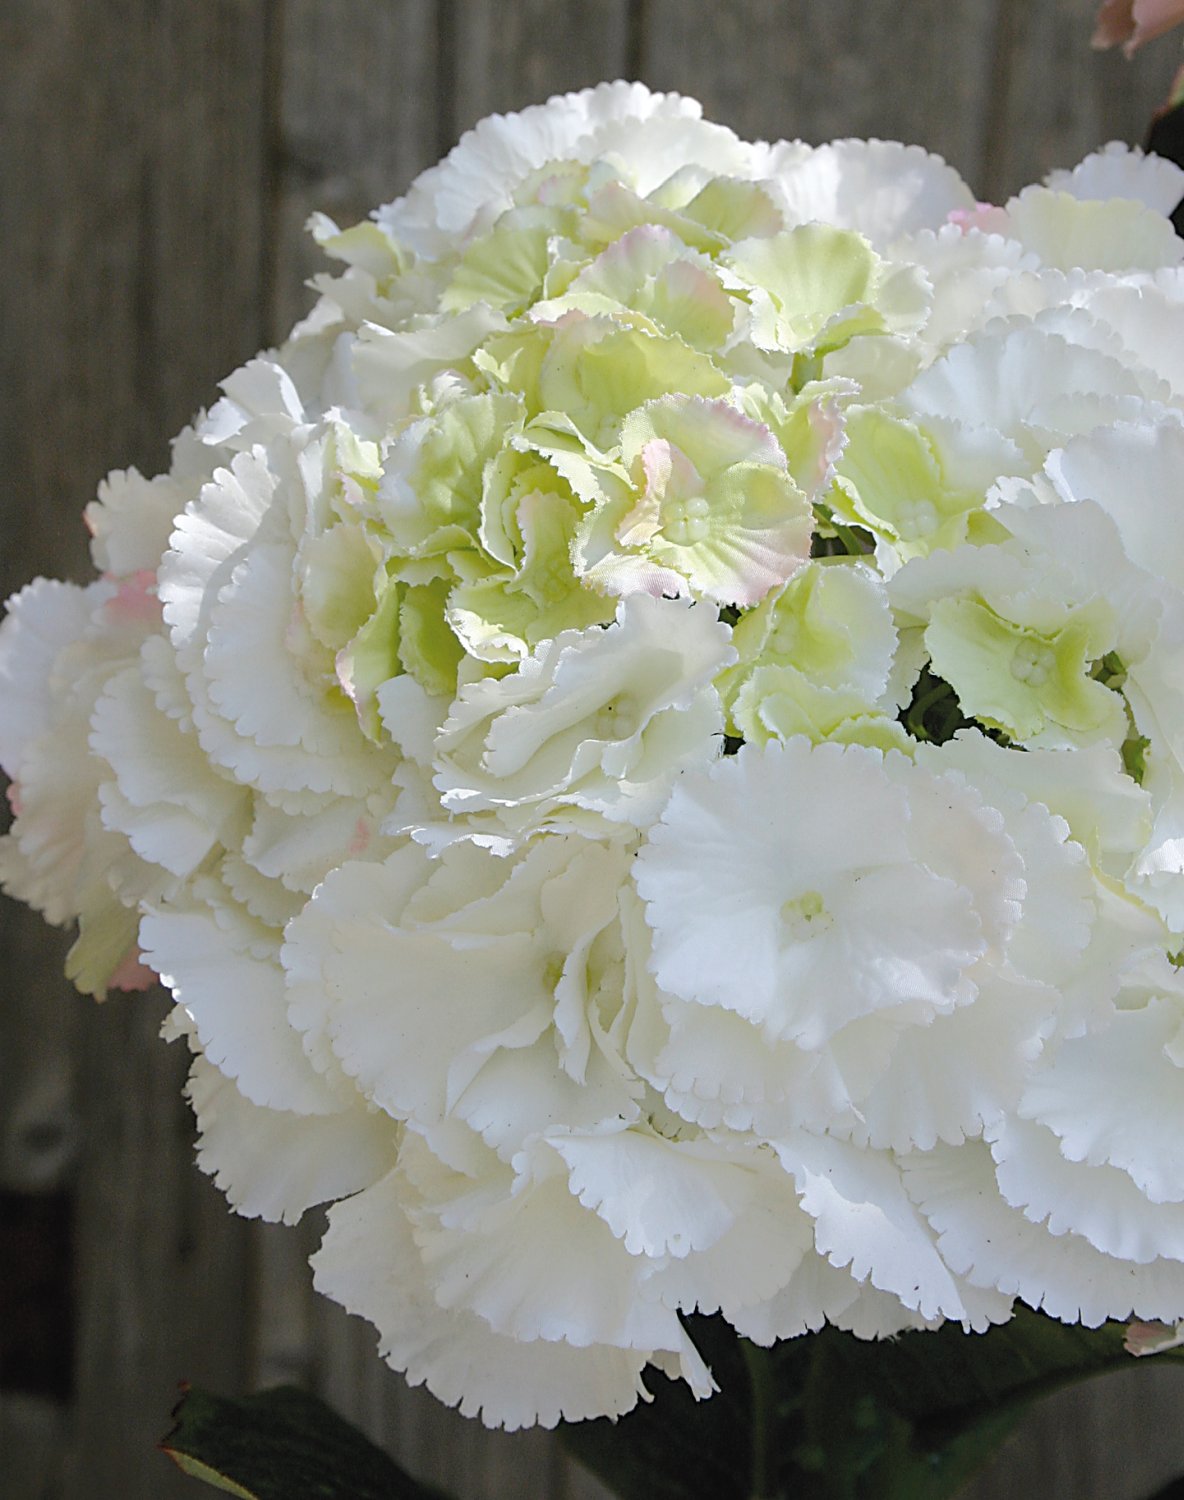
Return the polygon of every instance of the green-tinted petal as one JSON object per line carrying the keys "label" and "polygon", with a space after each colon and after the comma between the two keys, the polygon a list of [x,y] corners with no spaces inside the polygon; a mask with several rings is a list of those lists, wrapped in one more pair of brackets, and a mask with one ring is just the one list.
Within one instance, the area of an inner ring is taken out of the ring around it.
{"label": "green-tinted petal", "polygon": [[446,605],[450,588],[447,580],[437,580],[431,583],[406,589],[399,611],[399,658],[404,668],[430,695],[449,697],[455,693],[458,667],[465,654],[446,618]]}
{"label": "green-tinted petal", "polygon": [[476,542],[481,520],[481,497],[486,463],[498,453],[521,418],[521,407],[515,396],[488,394],[458,399],[408,429],[391,452],[382,491],[382,515],[396,550],[411,556],[429,555]]}
{"label": "green-tinted petal", "polygon": [[814,682],[790,666],[759,666],[742,684],[731,711],[735,729],[748,742],[760,744],[772,739],[786,740],[796,735],[805,735],[817,744],[825,740],[868,745],[883,750],[909,748],[909,736],[897,719],[882,712],[853,689],[827,687]]}
{"label": "green-tinted petal", "polygon": [[460,311],[480,301],[514,314],[529,305],[541,292],[548,265],[548,242],[560,225],[560,214],[545,210],[519,210],[504,215],[492,232],[479,238],[467,248],[448,286],[441,295],[440,305],[446,311]]}
{"label": "green-tinted petal", "polygon": [[856,335],[918,327],[927,307],[925,282],[909,267],[891,268],[882,262],[865,239],[853,232],[811,222],[766,238],[743,240],[720,258],[749,296],[753,307],[752,340],[761,348],[810,351],[819,354],[836,349]]}
{"label": "green-tinted petal", "polygon": [[610,314],[656,333],[672,334],[699,349],[716,349],[730,336],[735,320],[735,304],[724,289],[707,258],[691,250],[671,231],[648,223],[629,231],[580,272],[562,297],[537,307],[535,315],[555,319],[574,309],[589,315]]}
{"label": "green-tinted petal", "polygon": [[1089,676],[1090,650],[1096,646],[1098,631],[1094,619],[1075,612],[1061,629],[1046,635],[1005,620],[978,600],[963,597],[938,599],[933,605],[925,637],[935,673],[953,685],[964,712],[990,727],[1001,729],[1018,742],[1059,737],[1068,743],[1086,743],[1099,738],[1123,739],[1127,725],[1122,699]]}
{"label": "green-tinted petal", "polygon": [[343,231],[325,214],[317,212],[311,215],[306,226],[321,249],[330,257],[358,267],[377,278],[399,275],[409,268],[410,261],[406,251],[373,221],[365,220]]}
{"label": "green-tinted petal", "polygon": [[873,702],[884,692],[897,644],[897,634],[882,583],[868,568],[850,561],[810,562],[782,588],[744,616],[734,628],[733,641],[741,659],[741,676],[760,664],[789,665],[823,687],[851,687]]}
{"label": "green-tinted petal", "polygon": [[566,413],[592,442],[605,449],[614,445],[622,418],[645,402],[675,391],[687,396],[723,396],[731,386],[726,378],[707,357],[677,338],[656,336],[602,319],[571,322],[558,330],[540,371],[539,394],[544,409]]}
{"label": "green-tinted petal", "polygon": [[399,620],[401,596],[400,586],[392,581],[383,591],[376,608],[351,642],[338,653],[336,663],[338,680],[355,707],[361,728],[368,738],[377,743],[381,734],[381,724],[376,697],[377,687],[402,671],[399,650]]}
{"label": "green-tinted petal", "polygon": [[683,215],[733,243],[745,238],[773,235],[784,227],[783,216],[765,190],[758,183],[732,178],[712,178],[682,210]]}
{"label": "green-tinted petal", "polygon": [[925,435],[915,425],[871,407],[855,407],[846,412],[847,443],[837,467],[839,494],[846,499],[848,517],[891,541],[903,558],[925,554],[936,548],[951,548],[965,539],[969,514],[982,505],[983,493],[948,486],[939,461]]}
{"label": "green-tinted petal", "polygon": [[346,645],[355,635],[375,607],[374,578],[379,558],[379,545],[358,526],[342,523],[306,540],[297,557],[298,583],[306,620],[313,635],[324,646],[335,651]]}

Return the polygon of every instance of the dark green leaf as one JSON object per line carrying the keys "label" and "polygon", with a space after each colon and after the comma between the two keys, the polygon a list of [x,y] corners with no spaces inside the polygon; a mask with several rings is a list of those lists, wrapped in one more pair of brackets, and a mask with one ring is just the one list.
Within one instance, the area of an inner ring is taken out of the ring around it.
{"label": "dark green leaf", "polygon": [[[741,1341],[718,1319],[690,1319],[689,1328],[722,1390],[706,1403],[695,1403],[684,1386],[656,1377],[653,1402],[614,1424],[604,1421],[574,1425],[562,1431],[567,1449],[626,1500],[746,1500],[758,1492],[756,1477],[772,1500],[948,1500],[990,1459],[1031,1402],[1065,1385],[1130,1365],[1121,1324],[1093,1330],[1067,1326],[1021,1307],[1012,1321],[981,1335],[967,1335],[953,1325],[884,1342],[864,1342],[833,1329],[753,1352],[747,1368]],[[754,1441],[754,1411],[768,1434],[763,1455]],[[1156,1358],[1179,1361],[1184,1351],[1170,1351]]]}
{"label": "dark green leaf", "polygon": [[567,1450],[624,1500],[688,1500],[692,1497],[712,1496],[722,1500],[748,1500],[751,1465],[751,1406],[750,1387],[737,1338],[722,1320],[691,1319],[692,1338],[714,1372],[720,1391],[706,1402],[696,1402],[683,1382],[673,1382],[660,1375],[648,1378],[655,1399],[615,1422],[604,1419],[562,1426],[560,1436]]}
{"label": "dark green leaf", "polygon": [[223,1398],[197,1388],[189,1388],[174,1412],[175,1426],[159,1446],[184,1472],[242,1500],[447,1500],[442,1492],[413,1480],[376,1446],[316,1398],[294,1387],[282,1387],[240,1399]]}

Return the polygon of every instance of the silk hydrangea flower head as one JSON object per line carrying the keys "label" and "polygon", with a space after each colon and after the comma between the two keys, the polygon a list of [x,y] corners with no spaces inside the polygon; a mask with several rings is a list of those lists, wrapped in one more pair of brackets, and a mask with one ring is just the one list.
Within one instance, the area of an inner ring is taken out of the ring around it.
{"label": "silk hydrangea flower head", "polygon": [[1184,988],[1184,598],[1175,513],[1184,471],[1184,251],[1169,226],[1184,171],[1114,146],[998,207],[979,205],[951,167],[920,149],[881,142],[751,144],[704,120],[694,101],[615,83],[482,123],[402,198],[349,229],[316,215],[312,232],[341,268],[285,344],[250,361],[176,442],[167,476],[112,475],[87,513],[98,579],[83,588],[40,580],[15,597],[0,633],[0,750],[15,818],[0,847],[4,887],[79,932],[68,969],[94,995],[162,980],[176,1001],[165,1030],[191,1049],[199,1160],[241,1213],[289,1221],[329,1203],[316,1285],[375,1325],[387,1360],[461,1410],[508,1428],[628,1412],[660,1370],[706,1398],[715,1386],[685,1319],[711,1313],[763,1344],[833,1324],[869,1338],[950,1321],[974,1332],[1008,1319],[1017,1298],[1066,1321],[1184,1318]]}

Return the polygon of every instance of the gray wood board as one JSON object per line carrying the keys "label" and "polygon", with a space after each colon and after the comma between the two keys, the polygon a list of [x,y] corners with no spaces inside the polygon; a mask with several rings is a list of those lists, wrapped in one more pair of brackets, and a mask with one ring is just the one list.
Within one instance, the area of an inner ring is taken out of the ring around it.
{"label": "gray wood board", "polygon": [[[150,473],[167,461],[167,441],[216,391],[216,381],[263,342],[265,7],[237,0],[7,0],[0,23],[0,197],[4,203],[6,274],[0,281],[4,402],[0,423],[5,593],[38,572],[85,578],[85,538],[79,515],[106,469],[135,463]],[[6,900],[0,922],[6,986],[0,1013],[0,1185],[14,1191],[71,1192],[74,1204],[76,1393],[71,1403],[32,1397],[0,1398],[0,1492],[9,1500],[142,1500],[192,1496],[194,1488],[155,1451],[182,1375],[223,1384],[241,1381],[244,1366],[242,1272],[249,1234],[192,1168],[192,1128],[180,1091],[183,1059],[156,1038],[163,1006],[158,997],[123,997],[100,1009],[75,994],[61,977],[62,937]]]}

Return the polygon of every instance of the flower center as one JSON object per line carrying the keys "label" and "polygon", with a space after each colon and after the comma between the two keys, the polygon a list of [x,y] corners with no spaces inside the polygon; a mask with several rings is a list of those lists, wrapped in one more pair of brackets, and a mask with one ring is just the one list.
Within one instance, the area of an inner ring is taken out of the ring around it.
{"label": "flower center", "polygon": [[600,708],[594,722],[594,738],[606,740],[627,738],[637,732],[639,716],[637,700],[629,694],[620,694]]}
{"label": "flower center", "polygon": [[934,505],[928,500],[906,502],[899,507],[897,532],[903,537],[925,537],[931,535],[937,530],[939,523],[938,513]]}
{"label": "flower center", "polygon": [[529,580],[529,592],[535,603],[541,607],[551,606],[561,601],[570,590],[572,579],[570,569],[561,558],[553,558],[533,568]]}
{"label": "flower center", "polygon": [[833,917],[826,908],[822,895],[816,890],[809,890],[796,898],[784,902],[780,912],[782,925],[788,938],[797,942],[808,941],[821,935],[833,925]]}
{"label": "flower center", "polygon": [[663,536],[669,543],[679,546],[691,545],[702,542],[708,535],[709,504],[703,496],[694,496],[689,498],[675,497],[666,499],[661,506],[661,521]]}
{"label": "flower center", "polygon": [[1055,653],[1051,647],[1043,643],[1024,639],[1016,646],[1010,665],[1010,675],[1036,689],[1042,686],[1055,671],[1056,665]]}

